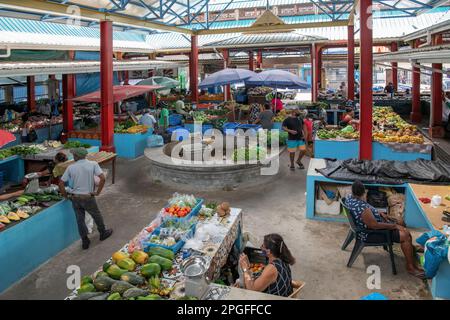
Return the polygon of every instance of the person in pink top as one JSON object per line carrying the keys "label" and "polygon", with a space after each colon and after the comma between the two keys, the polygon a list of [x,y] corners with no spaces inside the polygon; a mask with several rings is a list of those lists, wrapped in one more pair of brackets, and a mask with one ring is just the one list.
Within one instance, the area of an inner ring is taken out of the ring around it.
{"label": "person in pink top", "polygon": [[276,113],[277,113],[284,109],[283,104],[281,98],[282,100],[282,94],[278,92],[276,98],[272,99],[272,105],[275,109]]}

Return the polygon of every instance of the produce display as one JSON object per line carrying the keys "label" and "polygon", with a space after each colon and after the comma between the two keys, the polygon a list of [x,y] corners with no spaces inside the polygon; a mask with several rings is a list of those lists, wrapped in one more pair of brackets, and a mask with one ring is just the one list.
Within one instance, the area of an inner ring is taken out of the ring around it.
{"label": "produce display", "polygon": [[135,250],[130,254],[120,251],[114,253],[109,261],[103,265],[102,269],[98,271],[92,276],[83,276],[80,287],[77,291],[77,295],[76,300],[159,300],[170,295],[172,289],[166,288],[160,278],[162,271],[172,270],[174,255],[170,250],[155,247],[150,249],[148,253],[139,250]]}
{"label": "produce display", "polygon": [[46,189],[43,189],[40,193],[30,194],[24,194],[11,201],[0,202],[0,230],[4,229],[7,226],[11,225],[15,222],[19,222],[28,218],[32,215],[34,215],[45,208],[51,205],[48,203],[60,201],[63,199],[58,193],[54,187],[50,187]]}
{"label": "produce display", "polygon": [[276,116],[273,121],[276,122],[280,122],[280,123],[284,122],[285,119],[289,116],[288,114],[288,110],[284,109],[280,111]]}
{"label": "produce display", "polygon": [[260,86],[261,87],[255,87],[248,90],[248,95],[253,96],[264,96],[272,92],[273,90],[273,88]]}
{"label": "produce display", "polygon": [[128,121],[117,123],[115,124],[114,131],[116,133],[129,134],[133,134],[144,133],[148,131],[148,127],[143,125],[136,125],[133,121],[129,120],[126,120]]}
{"label": "produce display", "polygon": [[175,193],[171,199],[168,202],[169,205],[163,209],[163,215],[172,217],[181,218],[186,217],[197,204],[198,200],[192,195],[183,195]]}
{"label": "produce display", "polygon": [[262,147],[246,147],[248,148],[242,147],[244,148],[239,148],[233,152],[233,161],[235,162],[254,161],[258,161],[265,160],[267,157],[267,149],[266,149]]}
{"label": "produce display", "polygon": [[80,148],[82,147],[87,149],[91,147],[91,145],[89,144],[83,143],[79,141],[69,141],[64,144],[64,149],[73,149]]}
{"label": "produce display", "polygon": [[[196,300],[197,298],[190,297],[185,295],[183,281],[182,262],[189,257],[206,254],[201,247],[197,249],[190,247],[183,248],[184,243],[183,238],[187,235],[190,241],[199,241],[195,232],[198,221],[198,217],[185,221],[166,219],[159,215],[150,225],[146,227],[124,247],[118,251],[114,252],[109,260],[92,275],[82,277],[78,288],[67,298],[73,300]],[[225,210],[229,216],[231,209],[229,203],[222,203],[219,207],[216,203],[212,202],[203,206],[204,213],[214,212],[212,216],[202,220],[199,231],[203,236],[222,238],[226,244],[227,230],[231,230],[238,217],[228,219],[219,219],[219,215],[215,216],[216,210]],[[198,200],[195,196],[175,193],[169,201],[169,206],[176,205],[191,205],[198,204]],[[183,243],[177,250],[170,250],[159,245],[155,244],[148,245],[149,238],[158,243],[157,237],[152,237],[156,234],[159,235],[159,240],[173,238],[172,242],[178,240]],[[202,246],[211,248],[210,244],[204,243]],[[217,257],[222,260],[222,255],[218,252]],[[176,252],[182,248],[182,252]]]}
{"label": "produce display", "polygon": [[181,221],[168,220],[161,225],[159,230],[159,234],[154,234],[150,236],[149,241],[150,243],[163,245],[169,247],[174,246],[178,242],[185,239],[194,226],[197,222],[196,218],[189,219],[191,220],[181,222]]}
{"label": "produce display", "polygon": [[[422,134],[418,131],[417,127],[408,123],[395,113],[391,107],[375,107],[373,114],[373,140],[382,143],[397,143],[424,144],[425,140]],[[317,137],[323,140],[338,139],[345,139],[352,140],[359,139],[359,132],[354,131],[353,127],[349,126],[341,130],[331,129],[333,130],[326,129],[318,131]]]}
{"label": "produce display", "polygon": [[12,147],[5,149],[1,149],[0,152],[0,160],[2,160],[15,155],[22,156],[34,155],[46,150],[45,149],[42,145],[19,145],[17,146]]}

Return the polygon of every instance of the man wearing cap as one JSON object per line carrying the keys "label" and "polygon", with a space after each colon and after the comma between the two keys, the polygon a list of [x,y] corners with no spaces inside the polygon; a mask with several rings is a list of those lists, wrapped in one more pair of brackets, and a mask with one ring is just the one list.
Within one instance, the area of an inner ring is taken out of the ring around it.
{"label": "man wearing cap", "polygon": [[[72,185],[70,192],[72,203],[75,213],[79,232],[82,242],[82,248],[85,250],[89,248],[90,242],[88,236],[88,230],[85,221],[85,212],[88,212],[94,220],[100,234],[100,242],[106,239],[112,235],[112,229],[106,229],[102,216],[98,208],[95,197],[100,195],[105,183],[105,177],[100,167],[97,162],[87,160],[86,157],[88,153],[85,148],[78,148],[71,151],[74,157],[75,163],[69,166],[64,173],[59,183],[59,188],[62,195],[67,198],[67,193],[65,187],[65,183],[70,181]],[[98,177],[100,181],[98,185],[97,191],[95,191],[95,186],[94,177]]]}

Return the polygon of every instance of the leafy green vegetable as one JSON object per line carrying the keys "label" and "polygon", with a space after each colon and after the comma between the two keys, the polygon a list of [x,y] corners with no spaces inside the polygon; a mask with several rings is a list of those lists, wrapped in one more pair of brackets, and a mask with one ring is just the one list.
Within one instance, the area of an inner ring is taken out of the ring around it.
{"label": "leafy green vegetable", "polygon": [[68,142],[64,144],[64,148],[67,149],[73,149],[82,147],[87,149],[91,147],[91,145],[89,144],[83,143],[79,141],[68,141]]}

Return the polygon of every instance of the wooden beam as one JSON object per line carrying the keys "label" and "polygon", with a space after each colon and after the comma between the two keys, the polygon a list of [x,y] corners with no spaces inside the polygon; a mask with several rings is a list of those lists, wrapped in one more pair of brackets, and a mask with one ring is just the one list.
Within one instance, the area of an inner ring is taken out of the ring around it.
{"label": "wooden beam", "polygon": [[291,31],[294,29],[305,29],[327,27],[331,27],[348,26],[349,22],[348,20],[342,20],[338,21],[333,21],[317,22],[307,23],[289,24],[269,26],[244,27],[228,28],[218,29],[198,30],[194,31],[195,34],[200,35],[220,34],[239,33],[251,33],[272,32],[277,31],[281,32],[286,31]]}
{"label": "wooden beam", "polygon": [[56,3],[48,2],[45,0],[23,0],[19,1],[15,0],[0,0],[0,8],[6,8],[24,12],[48,14],[59,16],[71,17],[74,19],[80,18],[84,20],[96,21],[107,20],[112,21],[115,25],[134,27],[155,30],[159,30],[182,33],[191,35],[193,32],[187,29],[174,26],[170,26],[160,23],[153,22],[140,19],[137,17],[130,17],[118,14],[101,12],[93,9],[80,8],[80,17],[74,15],[67,10],[68,5]]}

